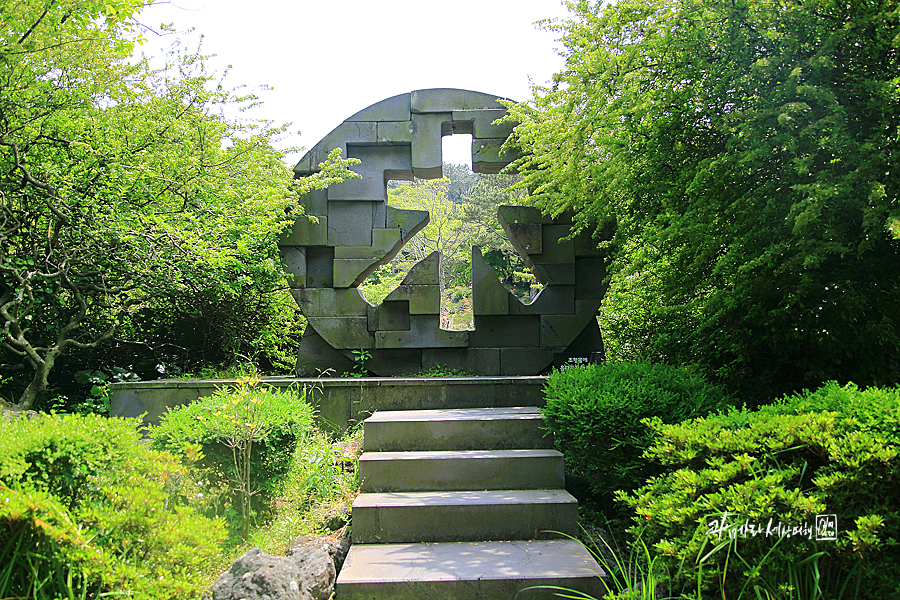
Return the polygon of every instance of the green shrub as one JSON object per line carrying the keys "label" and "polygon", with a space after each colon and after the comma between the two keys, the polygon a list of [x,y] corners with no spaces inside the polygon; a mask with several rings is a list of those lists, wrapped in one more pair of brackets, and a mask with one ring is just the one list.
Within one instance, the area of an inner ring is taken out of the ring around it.
{"label": "green shrub", "polygon": [[312,432],[313,412],[306,400],[307,388],[283,390],[259,386],[259,380],[250,377],[239,379],[235,389],[219,389],[213,395],[164,413],[158,426],[150,429],[152,447],[180,454],[185,443],[201,445],[202,455],[197,464],[209,470],[212,485],[230,490],[225,512],[234,533],[240,529],[242,538],[246,538],[251,519],[261,511],[268,512],[279,488],[288,472],[298,444]]}
{"label": "green shrub", "polygon": [[186,470],[172,454],[157,452],[142,444],[133,420],[109,419],[94,415],[70,415],[0,421],[0,597],[44,599],[94,597],[98,594],[124,595],[155,600],[199,597],[208,584],[208,566],[218,559],[220,544],[224,536],[222,523],[197,514],[190,503],[179,501],[173,492],[174,483],[185,476]]}
{"label": "green shrub", "polygon": [[619,363],[575,368],[552,372],[547,382],[545,416],[565,457],[567,476],[584,482],[593,496],[589,499],[607,509],[611,507],[615,490],[634,490],[650,476],[659,472],[659,468],[642,459],[642,454],[652,443],[652,433],[640,420],[649,417],[659,417],[663,422],[674,423],[725,408],[731,401],[720,388],[705,381],[702,377],[674,367],[645,363]]}
{"label": "green shrub", "polygon": [[[673,585],[692,594],[714,592],[716,596],[756,598],[757,587],[771,598],[796,598],[801,590],[809,598],[900,598],[900,552],[896,540],[900,519],[900,388],[859,390],[856,386],[830,383],[817,391],[788,396],[756,411],[743,409],[669,426],[656,419],[647,421],[659,437],[646,456],[660,462],[667,470],[633,493],[619,495],[636,513],[633,531],[655,547],[672,575]],[[837,540],[816,540],[816,515],[833,514],[837,519]],[[746,522],[763,526],[764,531],[756,535],[735,529]],[[773,529],[779,524],[802,527],[795,535],[785,536]]]}

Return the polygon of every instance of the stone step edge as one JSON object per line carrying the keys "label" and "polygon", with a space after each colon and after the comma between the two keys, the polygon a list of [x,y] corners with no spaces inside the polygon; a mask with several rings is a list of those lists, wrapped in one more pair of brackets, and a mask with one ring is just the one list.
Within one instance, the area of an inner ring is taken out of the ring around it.
{"label": "stone step edge", "polygon": [[508,449],[504,450],[421,450],[399,451],[381,451],[363,452],[359,458],[360,462],[400,461],[417,460],[479,460],[502,459],[553,458],[559,458],[563,456],[560,452],[550,449]]}
{"label": "stone step edge", "polygon": [[526,418],[543,419],[540,409],[535,406],[522,407],[472,408],[446,409],[419,409],[395,411],[377,411],[367,418],[363,423],[379,423],[405,421],[411,421],[416,422],[473,420],[478,421],[482,420]]}
{"label": "stone step edge", "polygon": [[353,508],[405,507],[410,508],[449,506],[471,506],[533,504],[577,504],[577,500],[565,490],[557,489],[553,490],[501,490],[465,491],[407,492],[368,492],[359,494],[352,504]]}
{"label": "stone step edge", "polygon": [[[519,578],[532,579],[587,577],[605,578],[606,574],[582,543],[572,539],[516,541],[400,543],[386,544],[352,544],[346,561],[338,577],[338,584],[422,581],[454,581]],[[524,573],[514,572],[516,563],[524,559]],[[367,568],[376,569],[376,574],[366,573]],[[396,574],[393,569],[402,570],[402,575]]]}

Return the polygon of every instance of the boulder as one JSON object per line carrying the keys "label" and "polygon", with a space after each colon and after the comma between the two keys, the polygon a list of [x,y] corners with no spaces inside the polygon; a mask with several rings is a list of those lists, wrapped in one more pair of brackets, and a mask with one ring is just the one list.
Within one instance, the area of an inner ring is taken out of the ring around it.
{"label": "boulder", "polygon": [[277,557],[264,553],[258,548],[253,548],[236,561],[229,570],[221,575],[210,590],[210,600],[327,600],[332,594],[336,577],[335,563],[325,544],[310,544],[299,548],[288,557]]}
{"label": "boulder", "polygon": [[29,419],[37,417],[40,414],[32,410],[24,410],[16,404],[10,404],[0,400],[0,418],[11,420],[18,418],[24,418]]}
{"label": "boulder", "polygon": [[[300,536],[293,541],[287,552],[288,556],[295,556],[310,551],[315,548],[323,548],[329,555],[332,559],[336,572],[340,572],[341,568],[350,548],[350,537],[342,537]],[[349,509],[346,514],[349,516]]]}

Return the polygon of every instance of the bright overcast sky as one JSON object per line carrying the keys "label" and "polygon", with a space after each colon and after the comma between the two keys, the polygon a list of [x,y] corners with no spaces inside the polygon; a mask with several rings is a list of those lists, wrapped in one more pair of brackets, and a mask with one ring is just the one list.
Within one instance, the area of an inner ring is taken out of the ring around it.
{"label": "bright overcast sky", "polygon": [[[534,21],[566,17],[568,13],[561,0],[455,0],[439,3],[426,0],[375,0],[299,1],[173,0],[146,8],[139,20],[151,27],[170,22],[180,32],[195,29],[194,35],[181,37],[195,46],[202,33],[204,53],[218,55],[209,63],[218,73],[232,65],[226,83],[254,90],[266,84],[274,90],[259,93],[264,103],[253,115],[279,123],[292,122],[291,131],[302,133],[286,139],[283,145],[311,147],[347,117],[380,100],[417,89],[441,87],[469,89],[519,100],[531,99],[531,83],[543,85],[563,66],[557,51],[556,34],[535,28]],[[455,144],[445,144],[445,162],[470,162]],[[168,45],[148,34],[152,41],[143,48],[151,54]]]}

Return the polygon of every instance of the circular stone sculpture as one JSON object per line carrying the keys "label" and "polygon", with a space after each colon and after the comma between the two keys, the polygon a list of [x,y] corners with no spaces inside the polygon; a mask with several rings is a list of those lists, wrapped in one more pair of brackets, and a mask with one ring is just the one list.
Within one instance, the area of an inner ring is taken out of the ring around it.
{"label": "circular stone sculpture", "polygon": [[606,288],[606,258],[587,234],[565,241],[572,225],[571,215],[551,219],[532,207],[501,206],[498,217],[512,244],[544,287],[533,303],[525,305],[505,289],[476,246],[472,250],[474,331],[453,331],[440,329],[439,256],[435,253],[416,264],[393,292],[378,306],[369,305],[357,288],[370,273],[396,256],[406,242],[428,223],[427,211],[397,209],[387,204],[387,180],[442,177],[441,136],[457,133],[472,134],[473,170],[478,173],[496,173],[517,157],[499,153],[515,124],[493,124],[507,113],[494,95],[455,89],[428,89],[395,96],[376,103],[348,118],[305,154],[294,168],[296,178],[312,174],[333,149],[340,148],[344,156],[361,160],[353,170],[362,176],[310,194],[301,199],[307,214],[317,217],[316,224],[303,215],[278,240],[293,295],[309,322],[299,349],[297,372],[302,377],[330,368],[339,373],[351,369],[352,351],[365,349],[373,356],[364,366],[380,376],[405,375],[440,365],[483,375],[533,375],[569,360],[596,360],[603,352],[596,315]]}

